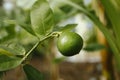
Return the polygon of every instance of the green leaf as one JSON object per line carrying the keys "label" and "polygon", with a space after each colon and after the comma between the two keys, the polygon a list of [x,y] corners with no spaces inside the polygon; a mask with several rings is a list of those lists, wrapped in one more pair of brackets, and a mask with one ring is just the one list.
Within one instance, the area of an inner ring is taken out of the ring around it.
{"label": "green leaf", "polygon": [[43,74],[35,68],[28,64],[27,64],[23,66],[23,68],[28,80],[45,80]]}
{"label": "green leaf", "polygon": [[53,31],[70,31],[74,29],[77,25],[78,24],[68,24],[68,25],[55,28],[54,27],[55,30]]}
{"label": "green leaf", "polygon": [[[16,10],[16,20],[17,24],[29,33],[35,36],[35,34],[31,26],[31,23],[29,17],[30,19],[30,11],[23,11],[19,9],[18,10],[17,12]],[[23,15],[23,13],[24,13],[24,14]]]}
{"label": "green leaf", "polygon": [[77,25],[78,24],[69,24],[61,28],[61,31],[69,31],[74,29]]}
{"label": "green leaf", "polygon": [[12,69],[20,65],[21,63],[21,58],[13,57],[9,57],[5,55],[0,55],[0,71],[4,71]]}
{"label": "green leaf", "polygon": [[83,6],[83,0],[71,0],[71,2],[73,2],[79,5]]}
{"label": "green leaf", "polygon": [[0,46],[0,54],[3,54],[8,56],[21,55],[25,55],[26,50],[25,52],[25,50],[21,45],[17,44],[10,44],[7,46]]}
{"label": "green leaf", "polygon": [[9,50],[10,49],[4,46],[0,46],[0,54],[3,54],[9,56],[14,56],[14,54],[10,53],[13,51],[11,49]]}
{"label": "green leaf", "polygon": [[16,32],[15,31],[15,24],[7,24],[5,27],[6,30],[9,36],[10,35],[15,36]]}
{"label": "green leaf", "polygon": [[2,7],[0,7],[0,13],[1,11],[0,16],[0,18],[4,18],[6,15],[5,9]]}
{"label": "green leaf", "polygon": [[33,6],[31,10],[31,21],[32,27],[34,31],[39,38],[43,38],[43,37],[51,32],[52,32],[52,30],[54,26],[54,22],[53,13],[47,1],[45,0],[38,0]]}
{"label": "green leaf", "polygon": [[8,47],[13,50],[14,54],[17,55],[25,55],[26,52],[24,47],[19,44],[15,43],[13,44],[9,44]]}
{"label": "green leaf", "polygon": [[95,51],[103,49],[105,49],[105,46],[101,44],[97,43],[90,43],[92,44],[88,44],[86,47],[82,48],[86,51]]}
{"label": "green leaf", "polygon": [[[16,32],[15,28],[16,24],[15,26],[15,21],[14,20],[5,19],[4,18],[3,23],[2,27],[4,28],[1,28],[0,33],[1,31],[0,35],[1,33],[0,43],[1,43],[12,40],[13,39],[16,37]],[[4,34],[5,36],[3,36]],[[3,32],[3,33],[2,34],[2,32]],[[5,34],[6,34],[7,35],[5,35]]]}
{"label": "green leaf", "polygon": [[65,6],[61,6],[60,8],[63,12],[68,13],[74,8],[68,5],[63,5]]}
{"label": "green leaf", "polygon": [[35,34],[30,24],[26,24],[22,22],[17,23],[21,26],[19,27],[21,27],[31,34],[35,36]]}
{"label": "green leaf", "polygon": [[4,21],[6,14],[5,9],[4,11],[3,7],[0,7],[0,30],[4,25]]}
{"label": "green leaf", "polygon": [[35,2],[36,1],[38,0],[29,0],[31,1],[27,0],[17,0],[17,2],[16,2],[18,6],[24,9],[24,10],[28,10],[31,9],[32,6]]}
{"label": "green leaf", "polygon": [[14,40],[12,39],[16,36],[12,35],[8,35],[3,37],[0,39],[0,44],[2,43],[9,42],[7,41]]}
{"label": "green leaf", "polygon": [[[120,6],[120,1],[118,0],[111,0],[107,1],[105,0],[101,0],[102,3],[105,9],[105,11],[112,24],[113,30],[115,34],[116,38],[115,36],[117,43],[117,44],[119,47],[120,49],[120,42],[119,44],[120,40],[120,36],[119,38],[120,34],[120,8],[119,4]],[[108,6],[108,4],[109,4],[109,5]]]}
{"label": "green leaf", "polygon": [[[120,54],[119,56],[120,51],[120,0],[111,0],[105,1],[107,0],[101,0],[101,2],[105,10],[107,15],[108,15],[108,19],[109,17],[111,24],[112,22],[113,31],[115,34],[114,33],[115,39],[115,40],[114,43],[115,41],[117,48],[118,46],[118,50],[119,52],[115,52],[117,51],[113,50],[114,54],[118,69],[119,72],[120,70]],[[112,47],[111,45],[111,49],[114,49]]]}

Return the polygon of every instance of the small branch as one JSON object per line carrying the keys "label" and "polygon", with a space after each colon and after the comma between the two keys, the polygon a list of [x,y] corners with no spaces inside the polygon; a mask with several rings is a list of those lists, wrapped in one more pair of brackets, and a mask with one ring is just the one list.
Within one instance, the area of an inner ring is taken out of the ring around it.
{"label": "small branch", "polygon": [[40,41],[36,43],[30,50],[31,51],[28,51],[26,55],[25,55],[21,61],[24,61],[33,50],[39,45]]}
{"label": "small branch", "polygon": [[57,37],[59,33],[60,32],[54,32],[50,34],[41,40],[38,41],[26,54],[22,59],[21,62],[25,60],[36,47],[42,42],[47,39],[51,37]]}

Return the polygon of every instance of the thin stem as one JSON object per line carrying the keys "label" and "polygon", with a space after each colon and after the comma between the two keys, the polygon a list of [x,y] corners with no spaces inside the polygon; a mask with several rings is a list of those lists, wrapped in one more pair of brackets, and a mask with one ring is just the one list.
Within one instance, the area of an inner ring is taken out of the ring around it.
{"label": "thin stem", "polygon": [[26,55],[23,57],[22,61],[24,61],[33,50],[39,45],[40,41],[36,43],[30,50],[31,51],[28,51]]}
{"label": "thin stem", "polygon": [[60,33],[58,32],[54,32],[50,34],[41,40],[38,41],[26,54],[22,59],[21,61],[24,61],[30,54],[40,43],[47,39],[51,37],[58,37],[56,36]]}

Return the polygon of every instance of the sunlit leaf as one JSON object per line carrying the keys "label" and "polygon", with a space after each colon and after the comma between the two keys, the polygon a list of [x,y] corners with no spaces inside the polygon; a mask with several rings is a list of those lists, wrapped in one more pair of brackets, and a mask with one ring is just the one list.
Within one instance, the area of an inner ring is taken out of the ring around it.
{"label": "sunlit leaf", "polygon": [[15,44],[12,44],[8,45],[9,48],[13,50],[14,50],[14,54],[17,55],[25,55],[25,51],[26,52],[24,47],[19,44],[13,43]]}
{"label": "sunlit leaf", "polygon": [[28,64],[27,64],[23,66],[23,68],[28,80],[45,80],[43,74],[35,68]]}
{"label": "sunlit leaf", "polygon": [[[14,21],[12,20],[4,19],[3,22],[3,24],[1,24],[3,28],[1,28],[0,33],[1,31],[0,35],[1,34],[0,38],[1,36],[0,40],[0,43],[2,43],[10,40],[15,38],[16,37],[16,33]],[[3,32],[3,33],[2,34],[2,32]]]}
{"label": "sunlit leaf", "polygon": [[9,50],[6,49],[10,49],[2,46],[0,46],[0,54],[3,54],[9,56],[13,56],[15,55],[10,52],[9,51],[13,51],[11,50],[7,51]]}
{"label": "sunlit leaf", "polygon": [[54,20],[52,11],[47,1],[45,0],[38,0],[33,6],[31,10],[31,21],[32,27],[34,31],[39,38],[41,38],[48,34],[52,31],[54,24]]}
{"label": "sunlit leaf", "polygon": [[35,36],[35,34],[31,26],[30,16],[30,12],[28,11],[24,11],[20,9],[17,11],[16,12],[16,21],[18,25],[24,29],[29,33]]}
{"label": "sunlit leaf", "polygon": [[4,71],[12,69],[16,67],[21,64],[21,58],[13,57],[9,57],[5,55],[0,55],[0,71]]}
{"label": "sunlit leaf", "polygon": [[10,44],[7,46],[0,46],[0,54],[4,54],[9,56],[20,55],[25,55],[25,51],[26,52],[24,48],[18,44]]}
{"label": "sunlit leaf", "polygon": [[24,8],[22,9],[27,10],[31,9],[32,6],[35,2],[36,1],[38,0],[17,0],[17,2],[16,2],[18,6]]}

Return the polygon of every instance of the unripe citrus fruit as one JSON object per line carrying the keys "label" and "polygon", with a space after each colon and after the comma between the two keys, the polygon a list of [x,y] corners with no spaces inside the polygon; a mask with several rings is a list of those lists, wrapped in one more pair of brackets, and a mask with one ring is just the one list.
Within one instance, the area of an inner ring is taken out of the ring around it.
{"label": "unripe citrus fruit", "polygon": [[82,48],[83,44],[83,40],[80,35],[74,32],[66,31],[68,32],[65,32],[61,33],[57,41],[57,47],[61,54],[65,56],[72,56],[78,54]]}

